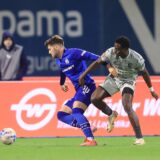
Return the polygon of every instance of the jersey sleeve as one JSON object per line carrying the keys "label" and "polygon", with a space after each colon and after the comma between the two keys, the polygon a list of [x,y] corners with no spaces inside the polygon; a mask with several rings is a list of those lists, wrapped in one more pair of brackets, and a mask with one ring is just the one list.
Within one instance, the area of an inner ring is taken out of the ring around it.
{"label": "jersey sleeve", "polygon": [[139,59],[137,59],[138,61],[136,69],[139,71],[143,71],[145,68],[145,61],[142,56],[139,56]]}
{"label": "jersey sleeve", "polygon": [[112,50],[111,52],[112,48],[110,48],[106,50],[101,56],[101,60],[104,62],[110,61],[109,60],[111,56],[111,54]]}
{"label": "jersey sleeve", "polygon": [[79,49],[75,49],[74,54],[74,58],[78,60],[82,60],[93,61],[98,59],[99,57],[99,56],[93,53],[83,50]]}
{"label": "jersey sleeve", "polygon": [[66,75],[61,71],[60,72],[60,85],[64,85],[66,79]]}

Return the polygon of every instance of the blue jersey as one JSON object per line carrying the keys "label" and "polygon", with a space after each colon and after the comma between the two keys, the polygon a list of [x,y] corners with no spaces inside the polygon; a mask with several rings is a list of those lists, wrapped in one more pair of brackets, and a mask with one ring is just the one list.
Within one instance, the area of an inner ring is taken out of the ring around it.
{"label": "blue jersey", "polygon": [[[69,49],[65,49],[61,59],[57,58],[56,61],[56,62],[59,66],[60,67],[63,79],[65,79],[65,76],[69,78],[74,86],[76,90],[80,87],[79,83],[78,82],[80,75],[85,71],[87,67],[85,61],[94,61],[98,59],[99,57],[99,56],[90,52],[80,49],[75,48],[71,48]],[[85,84],[94,84],[94,81],[88,73],[85,78]],[[63,84],[64,82],[61,82],[61,86]]]}

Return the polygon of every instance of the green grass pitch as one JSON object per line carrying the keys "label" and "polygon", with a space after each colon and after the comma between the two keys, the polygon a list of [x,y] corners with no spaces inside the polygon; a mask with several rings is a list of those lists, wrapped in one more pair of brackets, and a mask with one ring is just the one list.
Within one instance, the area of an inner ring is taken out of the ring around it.
{"label": "green grass pitch", "polygon": [[132,144],[134,139],[133,137],[96,137],[97,143],[98,141],[98,146],[94,147],[80,147],[79,145],[83,140],[83,138],[18,138],[13,145],[8,145],[0,144],[0,160],[160,160],[160,137],[145,137],[146,144],[142,146],[135,146]]}

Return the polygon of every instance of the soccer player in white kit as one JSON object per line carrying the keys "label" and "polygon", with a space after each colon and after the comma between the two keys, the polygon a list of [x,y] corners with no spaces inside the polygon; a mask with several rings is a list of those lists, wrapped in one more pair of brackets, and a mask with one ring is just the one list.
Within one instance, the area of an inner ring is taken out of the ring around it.
{"label": "soccer player in white kit", "polygon": [[[91,97],[91,101],[96,107],[100,109],[103,106],[107,106],[107,104],[103,102],[103,98],[109,97],[120,91],[122,96],[122,102],[124,109],[128,115],[131,124],[135,133],[136,139],[134,143],[136,145],[143,145],[145,142],[143,138],[139,122],[138,117],[135,111],[133,110],[132,105],[136,81],[139,72],[141,73],[150,91],[152,96],[156,99],[158,99],[158,95],[157,94],[152,86],[152,85],[149,74],[146,68],[145,67],[145,62],[142,56],[138,53],[130,48],[130,43],[127,37],[123,36],[119,36],[115,41],[114,45],[115,46],[108,49],[102,54],[100,58],[91,64],[82,74],[79,79],[79,82],[82,86],[84,82],[84,78],[86,75],[88,73],[99,65],[106,63],[104,62],[109,62],[112,67],[109,67],[108,69],[110,73],[102,84],[100,84],[94,92]],[[117,116],[117,114],[111,110],[111,114],[108,119],[109,121],[107,130],[110,132],[113,129],[114,125],[114,121]]]}

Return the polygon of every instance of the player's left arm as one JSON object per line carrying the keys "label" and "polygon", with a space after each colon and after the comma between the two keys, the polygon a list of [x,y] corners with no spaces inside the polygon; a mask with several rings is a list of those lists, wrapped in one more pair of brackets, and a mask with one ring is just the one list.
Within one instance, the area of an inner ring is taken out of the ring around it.
{"label": "player's left arm", "polygon": [[84,55],[82,56],[84,60],[88,60],[93,61],[97,60],[100,56],[96,54],[86,51]]}
{"label": "player's left arm", "polygon": [[159,97],[157,93],[155,91],[152,85],[152,84],[149,73],[148,72],[146,68],[145,67],[143,71],[141,71],[143,78],[145,81],[150,91],[152,96],[157,100]]}
{"label": "player's left arm", "polygon": [[99,57],[100,56],[96,54],[85,50],[80,49],[76,48],[78,49],[75,49],[74,54],[75,55],[73,55],[75,59],[79,60],[94,61],[98,59]]}

